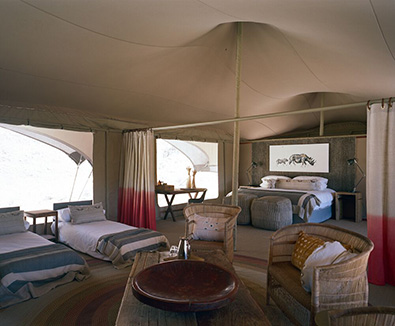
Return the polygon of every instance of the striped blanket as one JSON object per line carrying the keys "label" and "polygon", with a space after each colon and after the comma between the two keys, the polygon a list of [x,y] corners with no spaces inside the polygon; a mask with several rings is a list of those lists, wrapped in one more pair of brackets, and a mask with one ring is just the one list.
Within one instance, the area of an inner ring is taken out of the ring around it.
{"label": "striped blanket", "polygon": [[0,308],[5,307],[18,302],[41,296],[57,286],[63,284],[76,280],[80,281],[89,276],[89,269],[84,259],[75,252],[64,245],[58,244],[52,244],[50,245],[36,247],[14,251],[7,253],[0,254]]}
{"label": "striped blanket", "polygon": [[100,253],[109,257],[115,267],[119,269],[131,265],[136,254],[140,251],[147,251],[156,250],[161,248],[165,249],[169,247],[169,243],[166,237],[159,232],[143,228],[138,228],[116,233],[104,235],[98,241],[96,249]]}

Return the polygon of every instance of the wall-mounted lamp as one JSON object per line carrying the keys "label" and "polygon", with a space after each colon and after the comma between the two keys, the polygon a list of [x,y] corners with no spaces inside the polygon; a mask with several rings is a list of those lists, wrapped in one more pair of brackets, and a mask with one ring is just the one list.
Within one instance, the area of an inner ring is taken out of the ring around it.
{"label": "wall-mounted lamp", "polygon": [[358,168],[360,172],[362,175],[360,179],[355,185],[352,192],[356,192],[357,187],[366,176],[364,172],[359,165],[356,158],[352,158],[347,160],[348,165],[351,166],[355,164]]}
{"label": "wall-mounted lamp", "polygon": [[250,165],[246,171],[247,176],[248,180],[248,184],[251,185],[252,181],[252,170],[257,167],[257,163],[253,161]]}

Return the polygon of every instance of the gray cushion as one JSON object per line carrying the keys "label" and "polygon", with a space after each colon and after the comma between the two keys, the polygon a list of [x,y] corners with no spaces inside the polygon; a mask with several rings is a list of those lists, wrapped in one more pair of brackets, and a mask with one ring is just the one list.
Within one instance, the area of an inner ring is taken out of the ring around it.
{"label": "gray cushion", "polygon": [[[251,213],[250,213],[252,201],[257,198],[259,198],[255,195],[251,194],[238,193],[238,206],[242,207],[241,208],[241,211],[238,216],[237,220],[237,224],[242,225],[246,225],[251,223]],[[226,204],[231,205],[232,201],[232,196],[228,196],[223,199],[223,204]]]}
{"label": "gray cushion", "polygon": [[70,211],[71,223],[74,224],[79,224],[91,222],[102,221],[106,220],[106,218],[103,211],[102,203],[98,203],[98,204],[91,205],[75,206],[69,206]]}
{"label": "gray cushion", "polygon": [[11,211],[13,212],[1,213],[0,214],[0,235],[10,234],[14,233],[25,232],[26,230],[24,222],[24,211]]}
{"label": "gray cushion", "polygon": [[266,196],[253,200],[251,207],[251,217],[252,225],[255,227],[271,230],[277,230],[285,226],[292,224],[292,204],[290,199],[284,197],[278,196]]}

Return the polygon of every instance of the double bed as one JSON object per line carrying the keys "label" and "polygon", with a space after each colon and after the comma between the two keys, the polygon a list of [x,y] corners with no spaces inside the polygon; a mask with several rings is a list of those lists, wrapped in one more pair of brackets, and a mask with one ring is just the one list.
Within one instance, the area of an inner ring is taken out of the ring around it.
{"label": "double bed", "polygon": [[[285,176],[270,175],[263,177],[260,186],[241,186],[238,190],[239,194],[253,195],[251,197],[278,196],[286,197],[291,200],[293,213],[293,224],[306,222],[317,223],[322,222],[332,217],[334,209],[334,198],[335,190],[327,188],[328,179],[318,176],[300,176],[292,178]],[[251,207],[241,207],[245,210],[249,210]],[[227,197],[231,196],[230,192]]]}
{"label": "double bed", "polygon": [[293,210],[293,224],[305,222],[317,223],[322,222],[332,217],[333,209],[334,195],[335,191],[329,188],[322,190],[307,191],[295,189],[265,189],[257,187],[241,186],[238,193],[247,193],[256,195],[257,197],[270,196],[281,196],[291,199]]}
{"label": "double bed", "polygon": [[19,211],[19,207],[0,208],[0,309],[22,301],[41,296],[57,286],[68,283],[74,280],[81,281],[88,277],[90,273],[86,261],[79,255],[69,248],[61,244],[56,244],[34,233],[27,231],[29,224],[24,221],[23,216],[23,211]]}
{"label": "double bed", "polygon": [[[85,253],[99,259],[111,261],[115,268],[122,268],[131,265],[136,254],[140,251],[146,251],[166,249],[169,247],[169,240],[162,234],[153,230],[142,228],[138,228],[121,223],[112,221],[106,219],[101,203],[96,204],[92,204],[92,201],[79,201],[75,202],[53,203],[53,209],[58,211],[59,221],[58,227],[59,233],[59,241],[78,251]],[[73,218],[79,210],[83,216],[83,222]]]}

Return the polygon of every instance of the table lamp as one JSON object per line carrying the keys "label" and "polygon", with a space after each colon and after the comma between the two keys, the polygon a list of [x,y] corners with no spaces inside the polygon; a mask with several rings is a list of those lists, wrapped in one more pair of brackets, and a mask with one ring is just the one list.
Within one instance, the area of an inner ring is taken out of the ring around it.
{"label": "table lamp", "polygon": [[356,158],[352,158],[347,160],[348,165],[351,166],[355,164],[358,168],[362,175],[358,182],[355,185],[352,192],[355,193],[357,188],[357,187],[366,176],[364,172],[360,166],[359,165]]}
{"label": "table lamp", "polygon": [[250,165],[246,171],[247,176],[248,180],[248,184],[251,185],[252,181],[252,169],[256,168],[257,167],[257,163],[253,161]]}

